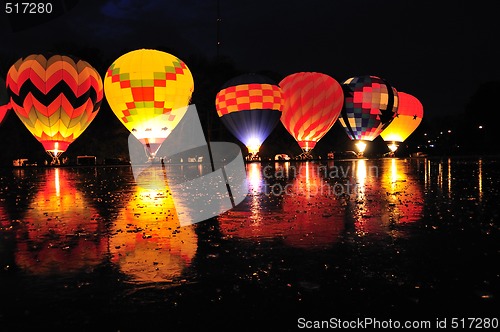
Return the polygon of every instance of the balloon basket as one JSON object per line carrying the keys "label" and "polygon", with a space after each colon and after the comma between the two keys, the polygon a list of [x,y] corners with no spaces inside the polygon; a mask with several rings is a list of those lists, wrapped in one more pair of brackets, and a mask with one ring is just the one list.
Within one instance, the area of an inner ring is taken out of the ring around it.
{"label": "balloon basket", "polygon": [[57,166],[61,165],[61,163],[59,157],[59,155],[63,152],[57,152],[47,151],[48,155],[52,158],[52,161],[50,163],[51,166]]}
{"label": "balloon basket", "polygon": [[311,151],[304,151],[299,155],[298,154],[297,159],[300,160],[310,160],[314,159],[313,155],[309,152]]}

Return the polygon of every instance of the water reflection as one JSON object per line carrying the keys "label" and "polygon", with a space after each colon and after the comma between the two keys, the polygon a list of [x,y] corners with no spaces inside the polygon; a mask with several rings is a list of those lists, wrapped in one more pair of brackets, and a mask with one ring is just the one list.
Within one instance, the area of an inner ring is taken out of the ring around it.
{"label": "water reflection", "polygon": [[479,159],[478,164],[478,195],[479,201],[482,201],[483,195],[483,163],[482,159]]}
{"label": "water reflection", "polygon": [[447,163],[447,186],[448,198],[451,198],[452,186],[452,175],[451,170],[452,166],[451,162],[451,158],[448,158]]}
{"label": "water reflection", "polygon": [[[445,159],[429,159],[425,161],[426,168],[424,180],[425,184],[425,191],[437,194],[441,197],[446,197],[447,201],[451,201],[455,198],[460,199],[467,199],[471,198],[480,200],[483,194],[483,160],[479,159],[476,161],[468,161],[457,159],[447,158]],[[474,189],[474,194],[470,189]]]}
{"label": "water reflection", "polygon": [[[156,188],[138,186],[128,167],[60,168],[58,172],[50,168],[0,169],[0,318],[3,330],[28,330],[47,323],[87,330],[141,328],[160,329],[166,325],[199,328],[208,322],[242,324],[251,312],[256,325],[262,326],[272,311],[281,322],[293,313],[307,310],[306,314],[329,315],[333,309],[342,318],[353,314],[377,316],[422,312],[429,317],[473,310],[476,315],[485,314],[490,317],[498,311],[498,261],[500,174],[497,158],[446,158],[375,159],[316,162],[254,163],[247,165],[250,190],[244,202],[221,216],[186,227],[179,227],[177,214],[167,182]],[[197,167],[188,171],[200,173]]]}
{"label": "water reflection", "polygon": [[387,197],[389,217],[390,222],[403,223],[413,222],[421,219],[423,215],[424,198],[422,185],[417,177],[417,173],[420,163],[417,159],[416,171],[415,172],[409,160],[401,160],[391,159],[390,164],[391,173],[390,178],[386,176],[382,183],[382,187],[385,191]]}
{"label": "water reflection", "polygon": [[73,183],[78,190],[83,194],[88,204],[97,210],[101,219],[105,222],[115,220],[119,212],[124,207],[131,197],[135,189],[135,182],[131,168],[126,166],[120,166],[116,167],[83,167],[72,169],[61,168],[60,171],[65,172],[74,173],[73,177],[74,179]]}
{"label": "water reflection", "polygon": [[[0,192],[0,209],[2,246],[16,249],[6,250],[15,256],[2,255],[1,264],[5,267],[14,265],[28,273],[36,275],[72,275],[91,271],[100,264],[113,264],[133,282],[168,282],[181,277],[184,271],[191,263],[197,249],[197,237],[193,226],[181,227],[168,185],[161,174],[150,178],[150,184],[141,181],[142,187],[136,184],[129,168],[71,168],[51,168],[29,171],[31,182],[25,187],[30,188],[30,195],[22,196],[29,190],[19,185],[16,190]],[[15,169],[14,178],[26,176],[28,171]],[[21,212],[11,207],[24,206],[23,197],[30,202]],[[15,200],[5,199],[13,196]]]}
{"label": "water reflection", "polygon": [[[17,169],[1,176],[0,205],[2,265],[15,265],[26,272],[38,275],[71,274],[91,270],[100,264],[111,264],[135,282],[168,282],[184,278],[190,273],[200,240],[196,232],[196,225],[181,227],[179,221],[179,207],[175,206],[165,175],[161,173],[146,177],[153,182],[137,184],[129,168],[79,168]],[[407,236],[404,226],[423,219],[425,202],[427,206],[426,214],[438,223],[447,213],[452,215],[451,221],[469,220],[474,216],[490,216],[495,212],[488,197],[497,191],[491,181],[492,164],[480,159],[474,163],[451,159],[392,159],[375,160],[361,159],[348,161],[247,163],[249,191],[247,198],[235,208],[217,217],[219,228],[224,239],[259,244],[263,242],[304,249],[314,249],[330,247],[350,237],[396,237]],[[201,175],[207,172],[196,165],[185,167],[182,174]],[[493,223],[484,217],[488,226]]]}
{"label": "water reflection", "polygon": [[286,245],[304,248],[313,248],[330,246],[337,242],[345,232],[354,231],[358,236],[388,234],[397,235],[391,225],[411,222],[421,219],[423,212],[423,188],[416,177],[417,173],[406,160],[386,159],[379,161],[370,161],[363,159],[350,161],[319,163],[312,162],[292,163],[275,163],[271,165],[254,163],[248,166],[248,179],[251,190],[246,200],[235,209],[218,217],[222,232],[226,237],[258,241],[265,239],[283,241]]}
{"label": "water reflection", "polygon": [[246,200],[232,210],[218,217],[221,231],[227,237],[254,241],[271,240],[278,240],[289,246],[305,248],[314,248],[333,245],[343,230],[344,224],[341,212],[341,203],[336,198],[333,186],[328,183],[328,169],[326,165],[311,162],[297,163],[283,162],[270,164],[251,163],[248,167],[248,175],[250,191]]}
{"label": "water reflection", "polygon": [[[372,161],[368,164],[365,160],[353,160],[353,169],[354,195],[350,195],[355,199],[348,202],[346,219],[351,220],[354,227],[353,231],[359,236],[384,236],[399,237],[404,235],[396,230],[393,226],[419,220],[423,217],[423,210],[424,202],[423,189],[417,176],[420,163],[413,165],[407,160],[401,160],[392,158]],[[424,170],[425,177],[428,170]]]}
{"label": "water reflection", "polygon": [[113,223],[111,230],[109,244],[111,257],[111,261],[119,267],[120,271],[126,275],[134,282],[171,282],[181,277],[184,271],[190,264],[197,250],[197,237],[194,224],[181,227],[171,192],[160,168],[148,170],[159,174],[147,177],[149,183],[144,182],[145,178],[136,187],[132,197]]}
{"label": "water reflection", "polygon": [[297,164],[293,172],[297,175],[292,179],[289,185],[290,190],[284,191],[283,211],[285,215],[283,219],[286,220],[284,232],[285,238],[284,242],[291,246],[305,248],[315,248],[329,246],[333,245],[337,241],[345,226],[341,211],[342,209],[341,202],[336,194],[336,180],[333,184],[329,182],[331,175],[327,168],[324,164],[309,162]]}
{"label": "water reflection", "polygon": [[425,189],[428,190],[430,182],[431,174],[431,164],[430,160],[425,160],[424,164],[425,164],[424,172],[425,174],[424,179],[425,185]]}
{"label": "water reflection", "polygon": [[76,189],[70,173],[56,169],[48,169],[43,172],[39,172],[38,176],[42,178],[43,184],[37,192],[17,229],[17,245],[15,259],[16,265],[29,273],[47,275],[73,273],[94,267],[103,261],[107,250],[107,238],[102,235],[104,230],[102,224],[98,222],[98,215],[96,210],[88,206],[81,192]]}
{"label": "water reflection", "polygon": [[452,175],[451,171],[452,169],[451,160],[449,157],[446,161],[440,160],[435,164],[429,161],[429,171],[431,175],[427,178],[430,182],[433,177],[432,175],[434,171],[433,168],[437,167],[437,182],[440,193],[445,194],[450,198],[452,194]]}
{"label": "water reflection", "polygon": [[[490,160],[483,158],[473,159],[465,158],[427,159],[427,170],[425,178],[425,191],[428,196],[427,203],[427,215],[433,220],[432,227],[437,228],[450,224],[459,225],[473,224],[489,230],[496,227],[495,217],[496,205],[495,197],[498,193],[496,165],[498,161],[494,159]],[[444,222],[448,213],[452,216],[452,220]]]}
{"label": "water reflection", "polygon": [[348,203],[347,210],[350,215],[347,219],[352,219],[355,231],[358,236],[363,236],[369,234],[376,233],[380,230],[381,224],[381,216],[384,202],[373,198],[379,194],[374,189],[379,187],[379,165],[371,165],[368,170],[366,159],[352,160],[352,166],[353,172],[349,179],[352,189],[350,192],[351,199]]}
{"label": "water reflection", "polygon": [[252,221],[254,226],[258,226],[261,220],[259,205],[260,204],[259,199],[259,193],[262,192],[263,181],[262,180],[262,174],[260,166],[256,163],[247,164],[247,177],[249,185],[248,187],[251,194],[251,210],[252,214],[249,219]]}

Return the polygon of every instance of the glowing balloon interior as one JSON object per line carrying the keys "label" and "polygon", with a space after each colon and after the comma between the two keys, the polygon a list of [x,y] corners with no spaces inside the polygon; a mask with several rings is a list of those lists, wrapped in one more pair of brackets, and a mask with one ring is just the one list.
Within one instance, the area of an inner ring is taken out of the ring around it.
{"label": "glowing balloon interior", "polygon": [[247,147],[249,153],[253,156],[257,155],[262,144],[279,122],[283,103],[281,88],[271,79],[262,75],[252,73],[241,75],[234,78],[225,83],[220,91],[217,93],[215,102],[218,115],[227,129]]}
{"label": "glowing balloon interior", "polygon": [[53,162],[59,163],[59,155],[64,152],[73,141],[82,134],[98,113],[103,97],[103,84],[100,75],[89,63],[73,57],[58,55],[47,56],[41,55],[31,55],[27,57],[19,59],[8,71],[6,83],[12,107],[17,115],[27,128],[43,146],[46,151],[53,157]]}
{"label": "glowing balloon interior", "polygon": [[311,72],[299,72],[286,76],[279,84],[283,91],[284,103],[281,121],[286,129],[295,139],[303,150],[307,152],[314,148],[316,144],[331,128],[337,120],[341,111],[344,97],[341,85],[333,78],[323,73]]}
{"label": "glowing balloon interior", "polygon": [[194,82],[191,72],[184,62],[178,58],[168,53],[156,50],[146,49],[140,49],[124,54],[114,61],[107,71],[104,81],[104,89],[107,100],[113,112],[127,129],[143,144],[149,157],[154,159],[159,148],[163,142],[167,138],[183,117],[187,110],[194,88]]}

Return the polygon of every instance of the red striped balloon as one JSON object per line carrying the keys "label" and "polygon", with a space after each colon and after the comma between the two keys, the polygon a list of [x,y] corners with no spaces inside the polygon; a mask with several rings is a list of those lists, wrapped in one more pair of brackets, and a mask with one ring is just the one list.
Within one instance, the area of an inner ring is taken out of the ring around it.
{"label": "red striped balloon", "polygon": [[314,148],[316,144],[331,128],[339,117],[343,105],[344,95],[340,84],[333,78],[326,74],[315,72],[298,72],[285,77],[279,84],[282,89],[284,101],[282,112],[281,120],[284,126],[295,139],[303,150],[307,152]]}

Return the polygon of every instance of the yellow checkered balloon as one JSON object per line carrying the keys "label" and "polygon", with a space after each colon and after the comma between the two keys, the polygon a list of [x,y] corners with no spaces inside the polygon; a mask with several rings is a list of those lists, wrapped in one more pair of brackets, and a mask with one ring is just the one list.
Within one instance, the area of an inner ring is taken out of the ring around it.
{"label": "yellow checkered balloon", "polygon": [[163,142],[177,125],[184,115],[190,102],[194,88],[193,76],[185,63],[175,56],[165,52],[149,49],[142,49],[132,51],[121,56],[113,62],[107,71],[104,81],[104,90],[106,98],[113,112],[128,130],[140,141],[145,144],[153,156]]}

